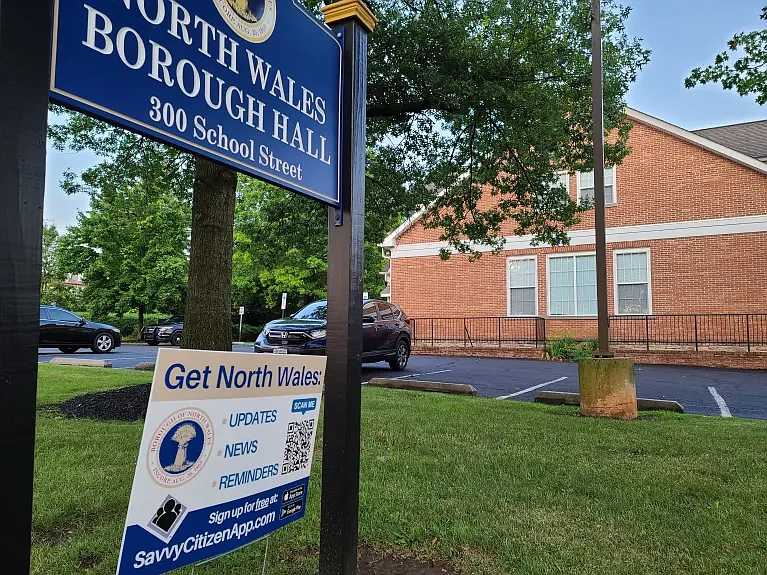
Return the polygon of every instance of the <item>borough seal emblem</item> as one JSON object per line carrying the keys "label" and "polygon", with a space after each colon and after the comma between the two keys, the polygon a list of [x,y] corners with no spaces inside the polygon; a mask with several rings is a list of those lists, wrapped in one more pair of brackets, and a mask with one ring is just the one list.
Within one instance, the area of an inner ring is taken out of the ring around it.
{"label": "borough seal emblem", "polygon": [[150,475],[155,482],[166,487],[176,487],[186,483],[195,477],[204,467],[211,453],[213,444],[213,424],[209,417],[201,410],[194,408],[186,408],[178,411],[170,416],[157,428],[152,437],[147,454],[147,464]]}
{"label": "borough seal emblem", "polygon": [[219,12],[228,25],[241,37],[253,43],[260,43],[265,41],[271,36],[276,20],[276,0],[213,0]]}

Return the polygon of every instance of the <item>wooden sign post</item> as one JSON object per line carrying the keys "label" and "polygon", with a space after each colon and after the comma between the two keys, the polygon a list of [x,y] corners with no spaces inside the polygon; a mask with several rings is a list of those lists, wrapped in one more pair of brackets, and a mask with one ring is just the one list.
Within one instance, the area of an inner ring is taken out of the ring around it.
{"label": "wooden sign post", "polygon": [[324,17],[332,30],[343,37],[342,150],[341,209],[329,208],[327,361],[323,445],[323,475],[320,546],[320,575],[357,575],[358,506],[359,498],[361,385],[363,260],[364,248],[367,46],[367,35],[375,27],[376,17],[361,0],[343,0],[323,7]]}

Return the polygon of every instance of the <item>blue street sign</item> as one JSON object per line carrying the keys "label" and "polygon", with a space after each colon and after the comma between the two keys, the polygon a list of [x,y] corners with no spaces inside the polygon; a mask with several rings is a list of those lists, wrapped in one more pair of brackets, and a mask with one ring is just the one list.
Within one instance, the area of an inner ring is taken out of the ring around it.
{"label": "blue street sign", "polygon": [[341,42],[330,30],[295,0],[55,0],[50,98],[56,102],[188,151],[226,164],[239,171],[338,207],[340,203],[340,148]]}

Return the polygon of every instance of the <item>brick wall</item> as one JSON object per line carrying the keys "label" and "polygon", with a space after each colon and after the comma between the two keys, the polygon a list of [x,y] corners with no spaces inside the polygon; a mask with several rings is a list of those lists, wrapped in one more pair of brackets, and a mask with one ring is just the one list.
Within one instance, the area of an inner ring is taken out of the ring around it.
{"label": "brick wall", "polygon": [[[657,314],[764,313],[767,309],[767,233],[743,234],[608,244],[608,310],[614,314],[613,251],[618,248],[650,248],[652,312]],[[446,262],[435,256],[392,259],[392,301],[403,308],[410,317],[507,316],[506,257],[530,254],[537,254],[538,296],[539,315],[547,315],[547,254],[556,253],[594,251],[594,246],[577,246],[506,251],[494,256],[486,252],[478,261],[470,262],[467,256],[454,255]],[[562,319],[562,330],[569,326]]]}
{"label": "brick wall", "polygon": [[[682,221],[767,214],[767,176],[646,124],[635,121],[628,140],[632,151],[616,170],[617,206],[606,207],[606,222],[608,227],[614,227]],[[407,244],[439,241],[440,230],[427,230],[417,223],[397,238],[397,244]],[[593,210],[582,214],[582,222],[572,229],[590,229],[594,227]],[[570,195],[575,199],[577,195],[576,174],[570,177]],[[513,223],[505,222],[503,235],[514,235]],[[483,201],[486,206],[492,199],[487,194]]]}
{"label": "brick wall", "polygon": [[[540,351],[525,344],[513,350],[514,342],[541,339],[541,325],[532,320],[498,319],[507,316],[507,257],[536,255],[538,316],[548,316],[547,287],[547,254],[594,252],[593,244],[556,248],[534,248],[504,251],[495,256],[485,252],[478,261],[470,262],[468,256],[456,254],[444,262],[438,256],[396,257],[391,260],[391,299],[414,318],[494,318],[447,322],[416,322],[424,341],[434,334],[438,343],[432,353],[450,354],[455,341],[465,353],[515,357],[540,355]],[[615,181],[617,205],[606,207],[607,228],[762,215],[767,214],[767,175],[708,151],[650,125],[635,121],[628,143],[633,150],[617,169]],[[767,231],[736,234],[614,243],[607,244],[608,313],[615,314],[613,270],[614,252],[619,249],[649,248],[652,304],[652,314],[765,314],[767,303]],[[611,340],[633,340],[644,334],[678,348],[666,355],[634,349],[630,351],[639,361],[734,367],[767,367],[767,355],[740,354],[737,350],[747,329],[750,340],[767,344],[767,314],[744,323],[744,318],[617,320],[611,321]],[[546,317],[546,336],[568,335],[583,339],[596,337],[597,329],[595,318]],[[396,239],[398,246],[439,241],[440,230],[427,230],[418,222]],[[702,355],[680,350],[685,342],[733,344],[728,360],[709,350]],[[594,229],[593,211],[586,212],[574,230]],[[569,189],[572,199],[577,198],[577,174],[570,175]],[[505,222],[502,234],[514,236],[513,223]],[[495,199],[486,193],[480,203],[486,207]],[[460,345],[465,339],[476,346],[468,351]],[[490,349],[500,337],[503,349]]]}

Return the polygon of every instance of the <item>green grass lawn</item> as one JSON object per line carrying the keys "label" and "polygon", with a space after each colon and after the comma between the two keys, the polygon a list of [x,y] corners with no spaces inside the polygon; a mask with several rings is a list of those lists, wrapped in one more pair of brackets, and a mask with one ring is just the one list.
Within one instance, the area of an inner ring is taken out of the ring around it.
{"label": "green grass lawn", "polygon": [[[447,559],[471,574],[515,574],[715,574],[767,574],[767,422],[654,413],[632,423],[579,418],[575,410],[522,403],[366,388],[363,392],[360,541],[399,554]],[[114,573],[142,428],[140,423],[110,423],[63,419],[44,412],[38,419],[33,564],[35,574]],[[276,533],[270,541],[269,575],[311,575],[317,567],[321,451],[317,449],[306,518]],[[40,399],[46,404],[87,388],[106,388],[147,381],[148,373],[41,366]],[[257,571],[264,543],[258,543],[195,570],[196,574],[251,575]]]}

